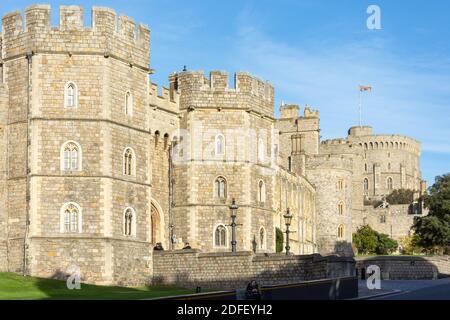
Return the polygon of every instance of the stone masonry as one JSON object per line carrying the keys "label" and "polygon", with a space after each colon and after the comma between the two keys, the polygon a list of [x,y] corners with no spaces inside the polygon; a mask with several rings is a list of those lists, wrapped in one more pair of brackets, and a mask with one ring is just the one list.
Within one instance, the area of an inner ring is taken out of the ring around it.
{"label": "stone masonry", "polygon": [[[97,7],[92,8],[92,26],[84,26],[84,8],[77,6],[60,6],[60,26],[51,27],[51,10],[49,5],[32,5],[23,13],[16,11],[3,16],[0,49],[0,271],[18,272],[35,276],[65,278],[72,268],[80,269],[83,281],[102,284],[138,285],[151,282],[153,275],[160,276],[170,255],[155,261],[153,249],[159,242],[165,250],[179,250],[187,243],[198,252],[188,257],[194,271],[206,260],[201,255],[211,253],[208,264],[226,263],[220,257],[231,250],[232,231],[229,206],[234,198],[239,207],[237,211],[237,249],[244,252],[235,258],[259,263],[247,276],[263,273],[270,263],[279,266],[289,260],[304,261],[298,257],[282,259],[275,256],[277,229],[284,233],[283,252],[286,246],[285,213],[291,212],[290,250],[294,255],[327,254],[351,255],[352,233],[368,213],[363,200],[380,198],[393,188],[411,188],[419,194],[425,191],[419,167],[420,143],[406,136],[373,135],[370,127],[352,127],[347,138],[320,142],[320,113],[306,106],[302,111],[298,105],[281,105],[279,119],[274,114],[274,89],[271,84],[244,72],[234,74],[234,86],[229,86],[229,75],[223,71],[213,71],[207,76],[201,71],[184,71],[169,75],[168,89],[150,82],[152,71],[150,63],[150,29],[128,17],[117,16],[113,9]],[[403,219],[407,213],[399,212],[388,219],[405,222],[400,234],[406,232],[410,219]],[[290,280],[306,279],[307,263],[299,274],[278,274]],[[315,269],[319,264],[314,266],[315,278],[328,275]]]}

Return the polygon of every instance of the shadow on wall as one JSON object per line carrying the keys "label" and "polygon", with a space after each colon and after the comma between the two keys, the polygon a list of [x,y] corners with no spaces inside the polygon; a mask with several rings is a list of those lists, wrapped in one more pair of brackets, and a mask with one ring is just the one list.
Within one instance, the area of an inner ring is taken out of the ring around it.
{"label": "shadow on wall", "polygon": [[[219,261],[213,254],[200,254],[193,252],[190,257],[181,257],[180,263],[175,263],[178,259],[176,252],[165,256],[154,255],[154,259],[160,259],[161,264],[154,269],[155,274],[152,281],[153,285],[174,285],[186,288],[201,288],[217,290],[232,290],[245,288],[251,280],[256,280],[260,286],[283,285],[308,281],[344,277],[350,277],[355,275],[355,262],[353,258],[332,256],[324,257],[317,254],[305,257],[299,256],[286,256],[281,254],[259,255],[253,255],[245,253],[238,253],[236,257],[230,254],[221,256]],[[167,265],[177,266],[167,273]],[[181,265],[189,265],[189,268],[177,267]],[[239,260],[239,254],[245,258]]]}
{"label": "shadow on wall", "polygon": [[378,266],[380,269],[381,280],[432,280],[450,277],[450,256],[375,256],[373,257],[356,257],[356,264],[357,274],[360,279],[365,279],[370,275],[366,273],[369,266]]}

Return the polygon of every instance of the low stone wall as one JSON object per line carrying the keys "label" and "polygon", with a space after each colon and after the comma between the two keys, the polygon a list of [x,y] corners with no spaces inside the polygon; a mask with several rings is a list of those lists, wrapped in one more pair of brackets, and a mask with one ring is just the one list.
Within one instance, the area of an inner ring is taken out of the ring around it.
{"label": "low stone wall", "polygon": [[153,259],[153,284],[175,285],[190,288],[200,287],[205,288],[226,290],[240,288],[245,288],[249,281],[255,280],[261,285],[274,285],[294,283],[310,280],[325,279],[331,277],[354,275],[354,267],[355,263],[352,258],[324,257],[319,255],[297,256],[287,256],[280,254],[256,255],[251,252],[229,253],[204,253],[194,250],[182,250],[171,252],[154,252]]}
{"label": "low stone wall", "polygon": [[361,276],[367,268],[371,265],[376,265],[380,267],[381,275],[381,280],[410,280],[435,279],[442,277],[450,276],[450,256],[381,256],[377,257],[357,257],[356,267],[358,271],[358,275],[361,279]]}

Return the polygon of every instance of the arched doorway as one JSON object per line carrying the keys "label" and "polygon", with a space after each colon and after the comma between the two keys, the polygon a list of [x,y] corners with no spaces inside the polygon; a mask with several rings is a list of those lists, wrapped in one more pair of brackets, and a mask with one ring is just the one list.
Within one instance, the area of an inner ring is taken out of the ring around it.
{"label": "arched doorway", "polygon": [[152,201],[151,210],[151,243],[154,244],[158,243],[162,243],[161,230],[161,216],[158,209],[157,208]]}

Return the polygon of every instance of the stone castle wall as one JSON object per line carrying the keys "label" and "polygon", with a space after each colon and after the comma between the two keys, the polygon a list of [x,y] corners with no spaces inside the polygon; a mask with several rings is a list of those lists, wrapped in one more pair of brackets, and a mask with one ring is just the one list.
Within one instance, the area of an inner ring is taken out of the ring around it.
{"label": "stone castle wall", "polygon": [[353,226],[355,231],[362,226],[367,225],[371,226],[375,230],[381,233],[386,234],[395,240],[399,240],[412,234],[411,228],[414,223],[414,218],[420,216],[427,215],[425,210],[422,215],[411,214],[410,209],[410,205],[390,205],[389,208],[375,208],[372,206],[365,206],[362,214],[353,216]]}
{"label": "stone castle wall", "polygon": [[287,257],[283,255],[256,255],[246,252],[234,254],[226,253],[202,253],[191,250],[173,252],[154,252],[154,265],[153,284],[159,284],[176,285],[191,288],[199,287],[211,289],[229,289],[244,288],[252,280],[256,280],[260,286],[293,283],[310,280],[324,279],[330,276],[337,277],[354,276],[354,260],[322,257],[318,255],[296,256]]}
{"label": "stone castle wall", "polygon": [[367,270],[368,266],[375,265],[380,267],[381,276],[381,280],[434,280],[443,277],[448,277],[450,274],[450,260],[448,256],[381,256],[377,257],[362,257],[356,258],[356,267],[360,278],[362,274],[361,270],[363,269]]}
{"label": "stone castle wall", "polygon": [[3,272],[7,270],[7,242],[8,228],[7,197],[7,189],[6,185],[7,177],[7,150],[6,146],[7,136],[7,129],[6,122],[7,124],[8,96],[8,88],[3,82],[3,73],[0,79],[0,272]]}

